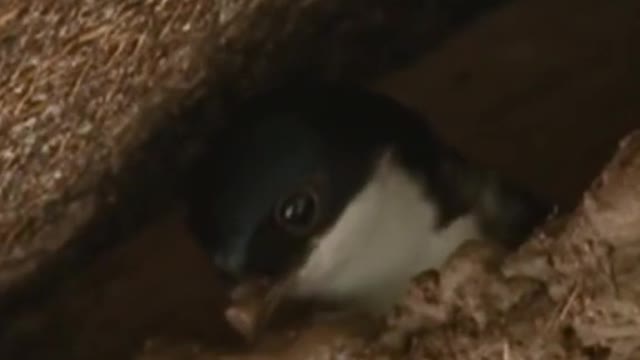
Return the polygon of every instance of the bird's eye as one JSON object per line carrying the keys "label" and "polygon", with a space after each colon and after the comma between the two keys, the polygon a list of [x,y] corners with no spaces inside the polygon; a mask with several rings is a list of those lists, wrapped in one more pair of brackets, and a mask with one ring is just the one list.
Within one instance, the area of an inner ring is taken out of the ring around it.
{"label": "bird's eye", "polygon": [[296,232],[304,232],[314,225],[317,217],[317,195],[311,190],[306,190],[293,193],[279,202],[275,209],[275,218],[278,224],[289,231]]}

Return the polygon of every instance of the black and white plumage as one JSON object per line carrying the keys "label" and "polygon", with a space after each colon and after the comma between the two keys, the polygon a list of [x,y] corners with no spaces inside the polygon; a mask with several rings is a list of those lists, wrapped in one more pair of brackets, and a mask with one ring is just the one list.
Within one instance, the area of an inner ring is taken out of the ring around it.
{"label": "black and white plumage", "polygon": [[247,103],[213,139],[211,148],[198,164],[190,199],[190,218],[196,237],[216,265],[232,278],[238,280],[253,276],[266,276],[273,279],[292,278],[290,295],[352,303],[373,311],[384,311],[396,301],[415,274],[430,268],[437,268],[467,239],[484,239],[515,247],[546,216],[548,208],[526,192],[511,185],[489,172],[472,167],[452,149],[442,144],[422,117],[386,96],[358,89],[318,85],[279,90]]}

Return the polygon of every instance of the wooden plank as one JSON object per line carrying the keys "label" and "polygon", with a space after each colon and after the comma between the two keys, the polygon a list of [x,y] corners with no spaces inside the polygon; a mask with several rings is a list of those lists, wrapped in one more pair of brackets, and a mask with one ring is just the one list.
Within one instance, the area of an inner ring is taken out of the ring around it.
{"label": "wooden plank", "polygon": [[504,9],[471,31],[458,37],[437,53],[427,56],[410,68],[393,74],[382,80],[378,86],[429,116],[441,133],[470,157],[506,173],[565,206],[572,206],[612,152],[620,138],[629,131],[640,126],[640,2],[633,0],[609,1],[587,0],[525,0]]}

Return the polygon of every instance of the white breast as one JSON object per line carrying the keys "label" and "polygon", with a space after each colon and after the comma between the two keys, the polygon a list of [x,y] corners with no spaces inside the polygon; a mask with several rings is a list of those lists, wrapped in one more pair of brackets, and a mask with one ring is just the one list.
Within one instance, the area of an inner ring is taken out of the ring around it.
{"label": "white breast", "polygon": [[436,205],[427,199],[423,185],[397,165],[391,153],[387,153],[380,161],[370,181],[352,201],[332,228],[314,241],[317,246],[297,275],[296,294],[306,296],[317,296],[335,300],[347,300],[360,302],[374,311],[384,311],[395,302],[405,289],[412,277],[423,270],[439,267],[465,240],[479,238],[480,233],[473,215],[460,217],[444,229],[436,229],[437,210]]}

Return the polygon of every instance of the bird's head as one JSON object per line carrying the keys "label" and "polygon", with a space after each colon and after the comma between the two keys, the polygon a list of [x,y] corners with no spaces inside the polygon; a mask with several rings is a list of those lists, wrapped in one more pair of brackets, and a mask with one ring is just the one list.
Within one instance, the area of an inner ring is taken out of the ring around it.
{"label": "bird's head", "polygon": [[479,183],[461,172],[449,171],[454,158],[437,141],[423,119],[387,97],[364,91],[321,87],[290,92],[278,92],[249,103],[237,112],[211,142],[211,147],[198,164],[189,199],[191,224],[197,239],[214,263],[231,281],[238,282],[252,278],[268,278],[273,282],[290,281],[289,294],[331,300],[368,302],[374,307],[389,304],[412,276],[425,268],[439,266],[462,241],[482,235],[482,226],[472,211],[474,198],[481,192]]}

